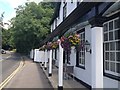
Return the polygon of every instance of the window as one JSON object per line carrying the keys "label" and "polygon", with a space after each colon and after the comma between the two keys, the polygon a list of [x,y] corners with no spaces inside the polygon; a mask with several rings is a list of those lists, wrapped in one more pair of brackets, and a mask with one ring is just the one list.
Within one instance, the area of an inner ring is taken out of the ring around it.
{"label": "window", "polygon": [[57,26],[57,17],[55,20],[55,29]]}
{"label": "window", "polygon": [[55,59],[57,59],[57,49],[55,49]]}
{"label": "window", "polygon": [[[76,55],[77,59],[76,57],[77,61],[76,59],[76,65],[77,67],[81,67],[81,68],[85,69],[85,48],[83,47],[78,51],[77,51]],[[82,44],[85,40],[85,30],[84,29],[80,31],[83,31],[79,33],[81,42]]]}
{"label": "window", "polygon": [[120,27],[118,26],[119,18],[115,18],[117,19],[114,19],[104,23],[103,26],[103,31],[104,43],[103,41],[104,45],[104,71],[105,73],[110,75],[117,76],[117,77],[120,76]]}
{"label": "window", "polygon": [[67,3],[66,3],[63,8],[63,21],[66,17],[67,13]]}

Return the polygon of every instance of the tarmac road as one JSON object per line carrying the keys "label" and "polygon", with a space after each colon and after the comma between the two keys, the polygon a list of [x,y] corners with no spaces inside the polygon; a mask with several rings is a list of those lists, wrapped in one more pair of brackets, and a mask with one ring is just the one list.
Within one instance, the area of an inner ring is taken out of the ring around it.
{"label": "tarmac road", "polygon": [[0,75],[0,79],[1,81],[0,82],[4,81],[14,70],[18,67],[21,59],[21,56],[19,54],[12,52],[7,52],[6,54],[2,54],[2,60],[0,60],[0,70],[1,68],[0,72],[1,70]]}

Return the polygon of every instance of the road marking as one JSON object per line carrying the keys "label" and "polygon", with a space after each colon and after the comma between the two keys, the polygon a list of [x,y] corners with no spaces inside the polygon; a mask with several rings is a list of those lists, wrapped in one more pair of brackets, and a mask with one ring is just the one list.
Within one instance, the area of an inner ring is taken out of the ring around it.
{"label": "road marking", "polygon": [[[7,57],[5,58],[7,59],[12,56],[10,55]],[[1,63],[4,59],[1,59],[3,60],[0,60]]]}
{"label": "road marking", "polygon": [[24,64],[24,63],[25,62],[21,61],[18,68],[9,76],[0,84],[0,90],[6,86],[9,82],[16,74],[17,72],[21,70]]}

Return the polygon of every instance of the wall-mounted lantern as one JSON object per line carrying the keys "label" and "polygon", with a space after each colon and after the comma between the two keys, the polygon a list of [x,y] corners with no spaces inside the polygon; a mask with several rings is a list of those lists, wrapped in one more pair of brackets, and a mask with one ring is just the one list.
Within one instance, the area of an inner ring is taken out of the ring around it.
{"label": "wall-mounted lantern", "polygon": [[84,46],[85,44],[85,48],[86,52],[90,52],[91,55],[91,53],[90,42],[89,44],[88,40],[86,40]]}

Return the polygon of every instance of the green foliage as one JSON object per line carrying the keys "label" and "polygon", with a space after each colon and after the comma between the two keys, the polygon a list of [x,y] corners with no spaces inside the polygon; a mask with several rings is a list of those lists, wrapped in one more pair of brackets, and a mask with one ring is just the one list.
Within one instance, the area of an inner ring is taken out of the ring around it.
{"label": "green foliage", "polygon": [[49,23],[53,13],[54,5],[53,3],[49,2],[46,3],[44,2],[37,4],[34,2],[29,2],[31,3],[26,3],[25,6],[19,6],[16,10],[16,17],[11,20],[12,26],[10,29],[12,32],[12,42],[14,42],[14,44],[18,52],[23,53],[27,53],[33,48],[39,48],[39,45],[41,41],[46,38],[47,34],[50,32],[50,28]]}

